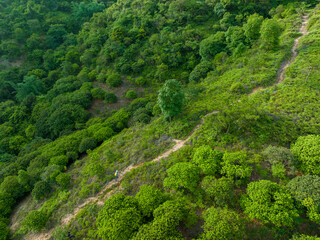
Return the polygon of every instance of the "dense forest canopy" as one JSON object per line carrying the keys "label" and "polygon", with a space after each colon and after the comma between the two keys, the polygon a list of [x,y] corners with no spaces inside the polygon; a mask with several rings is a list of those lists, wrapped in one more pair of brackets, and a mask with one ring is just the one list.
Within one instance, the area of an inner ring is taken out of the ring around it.
{"label": "dense forest canopy", "polygon": [[[29,234],[55,225],[54,239],[64,239],[71,232],[81,239],[316,239],[320,222],[319,183],[320,143],[320,114],[318,109],[319,83],[319,46],[320,10],[316,0],[299,1],[281,0],[124,0],[113,1],[101,0],[78,1],[0,0],[0,239],[9,239],[11,226],[11,238],[29,238]],[[73,207],[101,192],[106,183],[114,183],[114,171],[118,169],[122,172],[127,166],[136,166],[118,181],[122,184],[103,205],[87,204],[69,225],[60,227],[58,220],[65,213],[73,213]],[[31,193],[32,198],[17,222],[11,211]],[[177,152],[158,159],[159,155],[174,145]],[[285,78],[278,81],[280,69],[285,70]],[[187,139],[184,147],[180,146],[177,139]],[[293,58],[292,49],[298,53]]]}

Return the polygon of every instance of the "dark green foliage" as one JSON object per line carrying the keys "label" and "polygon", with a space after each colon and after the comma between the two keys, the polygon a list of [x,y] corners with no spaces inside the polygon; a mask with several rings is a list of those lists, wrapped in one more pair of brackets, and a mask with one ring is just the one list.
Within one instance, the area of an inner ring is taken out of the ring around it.
{"label": "dark green foliage", "polygon": [[115,94],[110,92],[106,92],[104,98],[104,100],[108,103],[116,103],[118,99],[116,95]]}
{"label": "dark green foliage", "polygon": [[16,176],[7,176],[3,181],[0,186],[0,194],[5,194],[1,196],[5,196],[8,194],[14,199],[16,199],[23,196],[24,191],[23,187],[19,182],[19,178]]}
{"label": "dark green foliage", "polygon": [[0,240],[8,240],[10,236],[10,229],[7,225],[7,224],[3,222],[0,219]]}
{"label": "dark green foliage", "polygon": [[211,176],[207,176],[201,181],[201,186],[205,193],[208,198],[209,199],[213,199],[216,205],[221,206],[225,206],[230,201],[234,198],[233,185],[234,185],[232,181],[233,180],[227,179],[229,178],[224,177],[217,179],[215,177]]}
{"label": "dark green foliage", "polygon": [[200,46],[199,53],[204,60],[208,60],[208,61],[212,60],[215,56],[217,54],[224,51],[225,47],[226,47],[225,40],[225,36],[223,32],[218,32],[214,35],[211,35],[211,36],[203,40],[200,44]]}
{"label": "dark green foliage", "polygon": [[206,77],[208,72],[211,70],[212,70],[213,66],[212,66],[211,62],[207,61],[203,61],[197,65],[190,74],[189,76],[189,80],[190,82],[194,81],[197,82]]}
{"label": "dark green foliage", "polygon": [[195,150],[195,152],[192,161],[194,163],[199,167],[200,167],[203,173],[207,175],[212,175],[219,172],[220,170],[221,158],[222,160],[223,153],[217,150],[211,150],[213,149],[209,147],[211,146],[203,145]]}
{"label": "dark green foliage", "polygon": [[95,98],[102,100],[104,99],[106,92],[100,88],[93,88],[91,91],[92,97]]}
{"label": "dark green foliage", "polygon": [[50,192],[51,191],[51,187],[48,182],[42,181],[38,181],[34,186],[33,191],[32,189],[32,194],[33,198],[37,200],[41,200],[45,198]]}
{"label": "dark green foliage", "polygon": [[63,155],[59,156],[57,156],[53,158],[51,158],[49,164],[51,165],[55,165],[66,166],[68,163],[68,157]]}
{"label": "dark green foliage", "polygon": [[164,198],[162,194],[159,190],[152,187],[153,186],[146,185],[142,185],[139,191],[135,197],[138,200],[139,208],[141,212],[144,217],[151,217],[153,212],[164,200]]}
{"label": "dark green foliage", "polygon": [[39,95],[44,92],[44,88],[40,80],[35,77],[37,76],[32,76],[25,76],[23,82],[18,84],[17,85],[15,88],[17,92],[16,98],[20,101],[24,100],[27,96],[31,94],[35,95]]}
{"label": "dark green foliage", "polygon": [[22,223],[25,229],[28,230],[38,231],[45,227],[47,220],[47,215],[42,211],[36,211],[34,210],[29,213],[23,221],[23,223]]}
{"label": "dark green foliage", "polygon": [[293,154],[297,159],[300,166],[303,171],[309,174],[320,174],[320,136],[318,135],[310,135],[306,136],[303,136],[299,137],[295,143],[291,148],[291,151]]}
{"label": "dark green foliage", "polygon": [[161,109],[162,112],[165,116],[166,117],[170,118],[180,114],[182,107],[184,103],[184,94],[182,90],[182,85],[177,80],[171,79],[173,80],[167,80],[163,87],[159,90],[158,100],[158,104]]}
{"label": "dark green foliage", "polygon": [[113,74],[109,76],[108,77],[106,81],[107,83],[110,87],[117,87],[121,85],[122,84],[122,80],[119,74]]}
{"label": "dark green foliage", "polygon": [[15,200],[14,199],[9,193],[5,192],[0,192],[0,218],[4,217],[8,217],[12,210],[12,206],[13,206]]}
{"label": "dark green foliage", "polygon": [[283,147],[271,146],[271,145],[267,147],[262,153],[266,158],[268,162],[272,165],[281,164],[287,169],[291,170],[292,171],[295,169],[296,161],[289,149]]}
{"label": "dark green foliage", "polygon": [[205,222],[203,226],[204,232],[201,236],[201,239],[211,240],[230,239],[244,239],[246,235],[245,230],[245,224],[243,219],[235,212],[231,210],[211,207],[204,212],[203,215]]}
{"label": "dark green foliage", "polygon": [[135,91],[131,90],[129,90],[128,92],[127,90],[126,97],[126,98],[130,99],[134,99],[137,98],[137,95]]}
{"label": "dark green foliage", "polygon": [[266,180],[262,180],[258,182],[252,182],[248,184],[247,191],[247,197],[242,200],[242,204],[244,208],[244,213],[248,215],[251,219],[255,218],[265,223],[271,223],[279,227],[282,226],[292,227],[296,218],[299,216],[298,211],[294,205],[294,201],[288,190],[284,187],[279,185],[276,183]]}
{"label": "dark green foliage", "polygon": [[95,148],[97,145],[95,138],[90,137],[88,138],[84,138],[81,142],[79,146],[79,152],[82,153],[88,151],[86,150],[91,150]]}
{"label": "dark green foliage", "polygon": [[222,166],[221,173],[226,175],[229,178],[234,179],[234,180],[236,184],[240,184],[246,182],[251,175],[252,169],[253,168],[249,166],[247,162],[248,161],[248,157],[246,153],[241,151],[237,152],[225,152],[222,159]]}
{"label": "dark green foliage", "polygon": [[191,192],[195,191],[197,186],[200,179],[200,170],[198,167],[191,163],[187,162],[182,162],[184,163],[178,163],[173,166],[167,170],[168,177],[165,178],[163,183],[164,187],[171,188],[175,190],[186,189],[190,190]]}
{"label": "dark green foliage", "polygon": [[98,232],[99,236],[103,239],[113,239],[117,240],[126,239],[131,239],[134,233],[140,226],[142,222],[142,217],[138,209],[138,203],[134,198],[130,197],[126,197],[120,194],[116,194],[107,200],[99,213],[97,220]]}

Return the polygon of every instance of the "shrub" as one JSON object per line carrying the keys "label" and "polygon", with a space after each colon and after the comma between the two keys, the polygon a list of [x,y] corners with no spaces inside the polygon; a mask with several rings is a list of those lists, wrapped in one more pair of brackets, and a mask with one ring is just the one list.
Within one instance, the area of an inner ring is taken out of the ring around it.
{"label": "shrub", "polygon": [[197,148],[193,157],[192,162],[199,166],[204,174],[212,175],[220,171],[220,165],[223,154],[222,152],[216,150],[212,150],[209,146],[205,145],[202,146],[198,148]]}
{"label": "shrub", "polygon": [[92,97],[98,99],[103,100],[105,96],[105,91],[100,88],[93,88],[91,91]]}
{"label": "shrub", "polygon": [[257,219],[265,223],[271,223],[279,227],[281,226],[285,226],[289,227],[293,226],[294,219],[299,216],[297,209],[295,208],[294,201],[292,197],[286,188],[268,180],[262,180],[258,182],[252,182],[248,184],[247,191],[247,196],[242,199],[242,205],[244,208],[244,213],[248,215],[252,219]]}
{"label": "shrub", "polygon": [[245,182],[251,176],[252,168],[253,167],[248,166],[247,162],[248,158],[246,153],[241,151],[237,152],[225,152],[222,159],[222,166],[221,173],[226,175],[227,177],[232,179],[235,180],[236,184],[240,184]]}
{"label": "shrub", "polygon": [[212,70],[212,66],[211,62],[207,61],[202,61],[204,62],[199,63],[193,70],[190,74],[189,76],[189,80],[190,82],[193,81],[197,82],[201,79],[206,77],[208,72],[211,70]]}
{"label": "shrub", "polygon": [[46,195],[48,195],[49,194],[51,190],[51,186],[47,182],[43,181],[38,181],[34,186],[33,190],[32,191],[32,195],[34,199],[39,200],[44,199]]}
{"label": "shrub", "polygon": [[44,212],[35,210],[30,212],[29,213],[24,220],[22,224],[27,230],[31,230],[38,231],[45,227],[48,218],[47,216]]}
{"label": "shrub", "polygon": [[70,183],[71,179],[71,176],[69,174],[65,173],[60,173],[56,178],[57,183],[61,186],[64,187],[68,187]]}
{"label": "shrub", "polygon": [[245,239],[245,223],[241,216],[235,212],[231,210],[211,207],[204,212],[203,215],[205,221],[203,227],[204,231],[203,235],[203,239]]}
{"label": "shrub", "polygon": [[86,138],[82,140],[79,146],[79,152],[81,153],[85,152],[90,149],[92,150],[93,149],[97,146],[97,144],[94,138],[90,137],[88,138]]}
{"label": "shrub", "polygon": [[7,225],[7,224],[2,221],[0,221],[0,240],[9,240],[10,234],[10,229]]}
{"label": "shrub", "polygon": [[191,163],[187,162],[183,162],[181,163],[177,163],[173,166],[168,169],[167,171],[168,177],[164,178],[163,186],[177,190],[183,189],[187,189],[193,192],[195,191],[198,183],[200,179],[200,170],[198,167]]}
{"label": "shrub", "polygon": [[290,150],[284,147],[273,146],[269,145],[262,153],[266,159],[271,165],[275,165],[279,163],[283,165],[286,169],[294,170],[295,168],[296,162]]}
{"label": "shrub", "polygon": [[104,98],[107,103],[116,103],[118,99],[117,100],[117,96],[113,93],[109,92],[106,92]]}
{"label": "shrub", "polygon": [[303,171],[309,174],[316,174],[316,175],[320,174],[320,135],[309,135],[307,136],[300,136],[295,143],[291,148],[291,151],[298,161],[300,166]]}
{"label": "shrub", "polygon": [[136,110],[133,115],[133,118],[132,118],[134,122],[140,122],[145,124],[149,123],[151,118],[148,114],[147,110],[144,108],[140,108]]}
{"label": "shrub", "polygon": [[215,203],[219,206],[222,206],[227,205],[228,201],[232,200],[234,197],[233,186],[233,182],[229,179],[225,177],[224,177],[217,179],[215,177],[211,176],[207,176],[201,181],[201,186],[204,191],[209,199],[213,199]]}
{"label": "shrub", "polygon": [[109,127],[103,127],[101,128],[93,134],[95,135],[93,136],[96,141],[99,142],[109,139],[110,137],[114,135],[114,131]]}
{"label": "shrub", "polygon": [[140,86],[144,86],[146,83],[147,82],[145,78],[143,77],[139,77],[135,79],[135,83]]}
{"label": "shrub", "polygon": [[119,74],[113,74],[109,76],[106,81],[107,84],[112,87],[117,87],[121,85],[122,83],[122,82],[121,78]]}
{"label": "shrub", "polygon": [[128,92],[127,90],[126,97],[126,98],[130,99],[134,99],[137,98],[137,95],[135,91],[131,90],[129,90]]}
{"label": "shrub", "polygon": [[68,164],[68,157],[64,155],[62,155],[60,156],[54,157],[50,159],[50,163],[48,164],[52,165],[56,165],[65,166]]}

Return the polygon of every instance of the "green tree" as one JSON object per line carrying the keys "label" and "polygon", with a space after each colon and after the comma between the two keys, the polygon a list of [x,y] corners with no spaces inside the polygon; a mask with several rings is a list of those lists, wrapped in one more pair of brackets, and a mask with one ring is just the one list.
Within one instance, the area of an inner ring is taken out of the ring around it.
{"label": "green tree", "polygon": [[215,177],[211,176],[207,176],[201,181],[201,186],[204,191],[209,199],[213,199],[215,203],[219,206],[223,206],[227,205],[228,201],[230,201],[235,198],[234,197],[233,184],[232,180],[228,179],[229,178],[224,177],[217,179]]}
{"label": "green tree", "polygon": [[234,179],[236,184],[240,184],[246,181],[251,175],[252,171],[252,167],[249,166],[247,162],[248,158],[246,153],[241,151],[237,151],[239,152],[225,152],[222,159],[222,166],[221,173],[226,175],[229,178]]}
{"label": "green tree", "polygon": [[295,206],[293,198],[286,188],[268,180],[262,180],[258,182],[252,182],[248,184],[247,191],[247,195],[242,201],[242,205],[244,208],[244,213],[248,215],[252,219],[256,218],[264,223],[271,223],[279,227],[282,226],[292,227],[294,223],[295,218],[299,216],[298,211]]}
{"label": "green tree", "polygon": [[108,77],[106,81],[107,84],[111,87],[118,87],[122,84],[122,80],[119,74],[113,74],[109,76]]}
{"label": "green tree", "polygon": [[183,189],[187,189],[193,192],[196,190],[198,183],[200,179],[200,170],[198,167],[191,163],[187,162],[183,162],[181,163],[177,163],[173,166],[168,169],[167,172],[168,176],[165,178],[163,183],[164,187],[166,187],[171,188],[176,190]]}
{"label": "green tree", "polygon": [[139,208],[143,216],[147,217],[151,217],[153,212],[164,200],[164,198],[161,192],[153,187],[148,185],[142,185],[139,191],[135,197],[138,200]]}
{"label": "green tree", "polygon": [[205,221],[203,226],[204,232],[201,237],[201,239],[212,240],[218,240],[239,239],[244,239],[246,234],[245,233],[245,227],[244,220],[235,212],[231,210],[211,207],[204,212],[203,215]]}
{"label": "green tree", "polygon": [[46,195],[50,193],[51,189],[51,185],[50,187],[49,183],[42,181],[38,181],[34,186],[33,190],[32,191],[32,195],[34,199],[39,200],[44,199]]}
{"label": "green tree", "polygon": [[[3,181],[0,186],[0,194],[8,194],[12,196],[15,200],[16,199],[23,196],[24,192],[24,190],[22,186],[20,185],[19,180],[17,176],[7,176]],[[4,196],[6,195],[2,195]]]}
{"label": "green tree", "polygon": [[185,96],[182,90],[182,86],[181,83],[176,80],[172,79],[171,80],[167,80],[164,85],[159,91],[158,100],[158,104],[161,109],[162,113],[166,116],[165,117],[170,119],[175,116],[180,114],[181,111],[185,100]]}
{"label": "green tree", "polygon": [[205,60],[209,60],[208,61],[212,60],[215,56],[217,54],[224,51],[225,47],[226,47],[225,40],[225,34],[222,32],[218,32],[214,34],[216,35],[211,35],[211,36],[201,41],[199,51],[200,56]]}
{"label": "green tree", "polygon": [[61,173],[56,177],[56,181],[60,186],[64,187],[68,187],[70,185],[71,177],[69,174],[65,173]]}
{"label": "green tree", "polygon": [[9,240],[10,238],[9,239],[10,235],[10,229],[7,225],[7,224],[0,220],[0,240]]}
{"label": "green tree", "polygon": [[247,20],[246,24],[244,24],[244,34],[246,37],[248,43],[252,44],[259,39],[260,35],[260,29],[264,18],[256,13],[251,15],[250,15]]}
{"label": "green tree", "polygon": [[300,166],[303,171],[309,174],[316,174],[316,175],[320,174],[320,135],[310,135],[306,136],[300,136],[295,143],[291,148],[291,151],[293,154],[297,159]]}
{"label": "green tree", "polygon": [[28,213],[28,214],[25,218],[22,224],[24,228],[30,231],[31,230],[38,231],[45,227],[48,218],[47,215],[42,211],[38,211],[34,210]]}
{"label": "green tree", "polygon": [[140,226],[142,222],[142,217],[138,209],[138,204],[136,200],[132,197],[127,197],[122,194],[116,194],[107,200],[98,215],[97,222],[98,232],[99,236],[103,239],[123,240],[127,239],[131,239],[134,233]]}
{"label": "green tree", "polygon": [[279,38],[281,34],[281,28],[277,20],[273,19],[265,19],[262,24],[261,29],[261,33],[262,47],[266,48],[267,49],[275,49],[279,44]]}
{"label": "green tree", "polygon": [[211,146],[206,145],[200,146],[202,147],[197,148],[195,152],[193,157],[192,162],[201,168],[202,172],[207,175],[212,175],[219,172],[220,168],[221,161],[223,156],[223,153],[217,150],[212,150]]}
{"label": "green tree", "polygon": [[10,194],[6,192],[0,192],[0,218],[4,217],[8,217],[12,210],[12,207],[15,203],[15,201],[11,195],[12,194]]}
{"label": "green tree", "polygon": [[36,77],[32,75],[33,76],[25,76],[23,81],[22,83],[18,83],[16,87],[15,85],[16,92],[17,90],[16,98],[20,101],[21,101],[27,97],[29,95],[39,95],[43,93],[44,92],[44,88],[40,80],[36,78]]}
{"label": "green tree", "polygon": [[88,138],[86,138],[82,139],[82,140],[79,146],[79,152],[82,153],[87,151],[88,150],[93,150],[97,145],[97,144],[94,138],[90,137]]}

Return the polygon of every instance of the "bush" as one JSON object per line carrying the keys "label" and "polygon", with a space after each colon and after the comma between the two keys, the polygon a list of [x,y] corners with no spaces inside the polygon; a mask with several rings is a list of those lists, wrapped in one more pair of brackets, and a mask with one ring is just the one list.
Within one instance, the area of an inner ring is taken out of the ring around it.
{"label": "bush", "polygon": [[247,162],[248,158],[246,153],[241,151],[237,152],[225,152],[223,156],[222,163],[222,168],[221,173],[226,175],[229,178],[233,179],[237,185],[246,182],[251,175],[252,171],[252,167],[248,166]]}
{"label": "bush", "polygon": [[133,115],[133,118],[132,118],[134,122],[138,122],[146,124],[150,122],[151,117],[148,114],[147,110],[144,108],[140,108],[136,110]]}
{"label": "bush", "polygon": [[320,174],[320,135],[309,135],[307,136],[300,136],[297,140],[295,144],[291,147],[291,151],[293,154],[297,159],[300,166],[303,171],[309,174],[316,174],[316,175]]}
{"label": "bush", "polygon": [[93,134],[95,135],[93,136],[96,141],[99,142],[109,139],[110,137],[114,135],[114,131],[109,127],[103,127],[101,128]]}
{"label": "bush", "polygon": [[44,212],[40,211],[35,211],[36,210],[29,212],[29,213],[24,220],[22,224],[27,230],[31,230],[38,231],[45,227],[48,218],[47,216]]}
{"label": "bush", "polygon": [[204,62],[199,63],[193,70],[190,74],[189,76],[189,80],[190,82],[193,81],[197,82],[201,79],[206,77],[208,72],[211,70],[212,70],[212,66],[211,62],[207,61],[202,61]]}
{"label": "bush", "polygon": [[162,194],[159,190],[152,187],[153,186],[146,185],[142,185],[139,191],[135,197],[138,200],[139,208],[143,216],[147,217],[151,217],[153,212],[164,200],[164,198]]}
{"label": "bush", "polygon": [[145,78],[143,77],[139,77],[135,79],[135,83],[140,86],[144,86],[146,83],[147,82]]}
{"label": "bush", "polygon": [[268,162],[272,165],[281,164],[287,169],[293,170],[295,169],[296,161],[289,149],[288,149],[284,147],[272,146],[271,145],[267,147],[262,153],[265,157]]}
{"label": "bush", "polygon": [[130,99],[134,99],[137,98],[137,95],[135,91],[131,90],[129,90],[128,92],[127,90],[126,97],[126,98]]}
{"label": "bush", "polygon": [[245,239],[245,223],[241,216],[235,212],[231,210],[211,207],[211,208],[207,209],[203,214],[205,221],[203,227],[204,231],[203,235],[203,239]]}
{"label": "bush", "polygon": [[7,225],[7,224],[2,221],[0,221],[0,240],[9,240],[10,234],[10,229]]}
{"label": "bush", "polygon": [[187,189],[193,192],[196,190],[198,182],[199,182],[200,178],[200,170],[198,167],[191,163],[187,162],[183,162],[181,163],[177,163],[173,166],[168,169],[167,171],[168,177],[164,178],[163,186],[177,190],[183,189]]}
{"label": "bush", "polygon": [[118,99],[117,100],[117,96],[113,93],[109,92],[106,92],[104,98],[107,103],[116,103]]}
{"label": "bush", "polygon": [[91,91],[92,97],[98,99],[103,100],[105,96],[105,91],[100,88],[93,88]]}
{"label": "bush", "polygon": [[244,213],[248,215],[252,219],[257,219],[265,223],[271,223],[279,227],[283,226],[292,227],[294,223],[295,218],[299,216],[297,209],[295,207],[293,198],[285,187],[281,186],[276,183],[266,180],[262,180],[258,182],[252,182],[248,184],[247,191],[247,196],[242,199],[242,205],[244,208]]}
{"label": "bush", "polygon": [[82,140],[79,146],[79,152],[81,153],[85,152],[90,149],[93,150],[97,145],[97,144],[94,138],[90,137],[88,138],[86,138]]}
{"label": "bush", "polygon": [[228,201],[232,200],[234,197],[233,186],[233,182],[229,179],[225,177],[218,179],[212,176],[207,176],[201,181],[201,186],[204,191],[209,199],[213,199],[215,203],[219,206],[223,206],[227,205]]}
{"label": "bush", "polygon": [[70,183],[71,179],[71,176],[69,174],[65,173],[60,173],[56,178],[57,183],[61,186],[64,187],[68,187]]}
{"label": "bush", "polygon": [[49,194],[51,190],[51,186],[47,182],[43,181],[38,181],[34,186],[33,190],[32,191],[32,195],[34,199],[39,200],[44,199],[46,195],[48,195]]}
{"label": "bush", "polygon": [[220,168],[220,165],[223,154],[222,152],[216,150],[212,150],[209,146],[205,145],[201,146],[202,147],[197,148],[193,157],[192,162],[199,166],[204,174],[212,175],[219,172]]}
{"label": "bush", "polygon": [[50,163],[48,164],[52,165],[56,165],[65,166],[68,164],[68,157],[63,155],[55,157],[54,157],[50,159]]}
{"label": "bush", "polygon": [[117,87],[121,85],[122,83],[122,82],[121,78],[119,74],[113,74],[109,76],[106,81],[107,84],[112,87]]}

